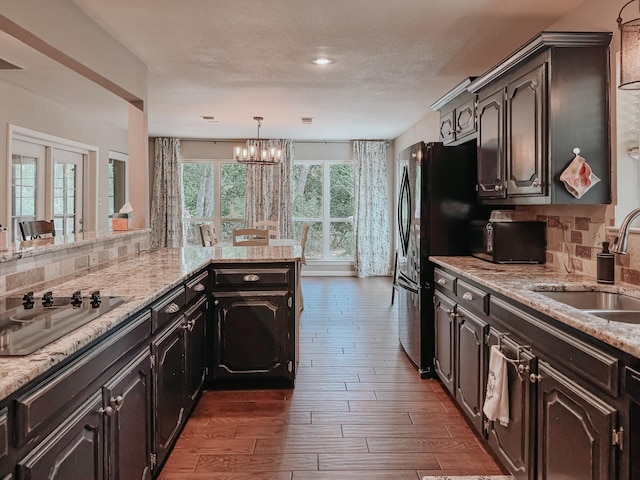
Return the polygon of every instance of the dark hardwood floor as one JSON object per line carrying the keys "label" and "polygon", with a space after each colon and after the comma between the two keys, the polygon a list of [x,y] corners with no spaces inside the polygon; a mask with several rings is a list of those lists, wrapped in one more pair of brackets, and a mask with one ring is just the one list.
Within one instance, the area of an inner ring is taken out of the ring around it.
{"label": "dark hardwood floor", "polygon": [[396,310],[390,306],[391,278],[345,278],[303,277],[305,308],[301,318],[300,357],[295,390],[205,391],[159,477],[164,480],[418,480],[424,475],[500,474],[504,471],[489,455],[437,381],[421,380],[398,344]]}

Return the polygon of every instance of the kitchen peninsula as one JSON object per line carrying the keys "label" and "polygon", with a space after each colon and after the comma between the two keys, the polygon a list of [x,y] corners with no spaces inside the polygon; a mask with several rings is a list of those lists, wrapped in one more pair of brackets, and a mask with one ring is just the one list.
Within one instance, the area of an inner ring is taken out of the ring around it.
{"label": "kitchen peninsula", "polygon": [[[623,309],[610,300],[601,306],[576,307],[561,301],[561,293],[572,292],[572,298],[594,298],[594,293],[601,292],[611,299],[621,295],[631,303],[640,298],[640,288],[627,284],[602,285],[590,276],[562,271],[546,265],[517,265],[495,264],[472,257],[430,257],[435,264],[435,370],[446,388],[479,434],[487,439],[493,452],[516,478],[530,478],[533,471],[541,478],[561,478],[569,471],[571,478],[637,478],[640,468],[637,460],[640,447],[636,432],[640,418],[640,313],[636,311],[624,321],[607,320],[605,316]],[[507,425],[487,420],[483,413],[484,396],[489,381],[488,368],[490,351],[494,345],[505,356],[507,364],[510,420]]]}
{"label": "kitchen peninsula", "polygon": [[[63,476],[72,467],[77,478],[102,478],[97,470],[115,469],[121,478],[146,478],[158,472],[194,405],[204,384],[211,385],[258,380],[263,385],[294,385],[297,333],[300,247],[190,247],[147,251],[148,231],[143,231],[134,253],[88,267],[92,256],[100,257],[93,246],[45,247],[37,254],[31,251],[26,257],[11,253],[0,266],[27,261],[35,268],[51,262],[71,249],[86,260],[73,259],[88,266],[73,273],[30,285],[37,302],[44,292],[51,291],[54,297],[66,297],[79,290],[85,296],[98,289],[101,295],[126,297],[128,301],[27,356],[0,357],[0,478],[19,472],[19,478],[36,478],[58,462]],[[24,286],[16,288],[11,276],[22,273],[23,266],[15,266],[2,277],[8,295],[0,299],[2,309],[8,297],[22,296]]]}

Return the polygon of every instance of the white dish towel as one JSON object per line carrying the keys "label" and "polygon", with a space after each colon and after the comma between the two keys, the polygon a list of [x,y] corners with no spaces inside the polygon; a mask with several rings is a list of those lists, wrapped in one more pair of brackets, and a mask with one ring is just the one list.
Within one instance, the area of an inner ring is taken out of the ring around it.
{"label": "white dish towel", "polygon": [[493,345],[490,350],[489,369],[488,379],[485,399],[483,411],[489,420],[493,421],[498,420],[501,425],[505,427],[509,424],[509,398],[508,383],[507,360],[497,345]]}

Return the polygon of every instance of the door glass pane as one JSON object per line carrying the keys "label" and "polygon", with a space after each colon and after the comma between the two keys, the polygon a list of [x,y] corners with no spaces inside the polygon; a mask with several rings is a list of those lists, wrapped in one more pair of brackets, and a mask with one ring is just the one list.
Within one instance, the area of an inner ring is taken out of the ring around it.
{"label": "door glass pane", "polygon": [[354,241],[353,226],[351,222],[330,222],[330,257],[335,258],[346,259],[354,257]]}
{"label": "door glass pane", "polygon": [[294,165],[293,172],[293,213],[294,217],[310,218],[322,218],[323,206],[322,198],[323,184],[323,165],[317,164],[312,165],[304,164]]}
{"label": "door glass pane", "polygon": [[195,217],[196,218],[213,218],[215,198],[214,191],[214,163],[184,163],[182,166],[183,190],[183,218]]}
{"label": "door glass pane", "polygon": [[245,212],[246,184],[246,166],[239,164],[221,164],[221,190],[220,194],[221,200],[221,239],[228,240],[232,239],[232,229],[244,226]]}
{"label": "door glass pane", "polygon": [[12,170],[11,189],[12,193],[11,212],[12,217],[11,222],[12,231],[15,240],[21,240],[19,222],[29,220],[35,220],[36,212],[37,158],[13,154],[12,157]]}
{"label": "door glass pane", "polygon": [[306,246],[305,249],[305,257],[308,259],[313,258],[318,259],[322,258],[322,222],[310,222],[294,221],[294,236],[296,239],[300,239],[302,235],[302,231],[304,223],[308,223],[309,227]]}
{"label": "door glass pane", "polygon": [[353,216],[354,212],[354,166],[351,164],[347,165],[330,165],[330,218],[348,218]]}
{"label": "door glass pane", "polygon": [[184,244],[186,245],[201,246],[201,240],[199,230],[199,222],[190,222],[186,221],[188,222],[183,222],[184,232]]}

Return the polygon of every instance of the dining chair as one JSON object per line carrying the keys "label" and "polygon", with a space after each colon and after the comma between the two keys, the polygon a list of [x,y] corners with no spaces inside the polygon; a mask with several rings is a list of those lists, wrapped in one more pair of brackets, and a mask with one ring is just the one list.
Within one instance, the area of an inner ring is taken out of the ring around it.
{"label": "dining chair", "polygon": [[201,246],[214,246],[218,241],[218,240],[215,228],[213,224],[208,223],[206,224],[200,224],[199,227],[201,242]]}
{"label": "dining chair", "polygon": [[302,254],[302,264],[306,265],[306,263],[305,250],[308,236],[309,224],[305,223],[303,226],[300,244],[301,244]]}
{"label": "dining chair", "polygon": [[39,239],[43,235],[50,234],[52,237],[55,236],[55,228],[54,221],[38,220],[28,221],[19,222],[19,225],[23,240],[25,241],[29,239]]}
{"label": "dining chair", "polygon": [[264,230],[266,229],[252,228],[233,229],[233,246],[267,246],[269,243],[269,233]]}
{"label": "dining chair", "polygon": [[270,238],[279,239],[279,234],[278,223],[275,221],[265,220],[260,221],[256,221],[253,226],[255,228],[268,229]]}

